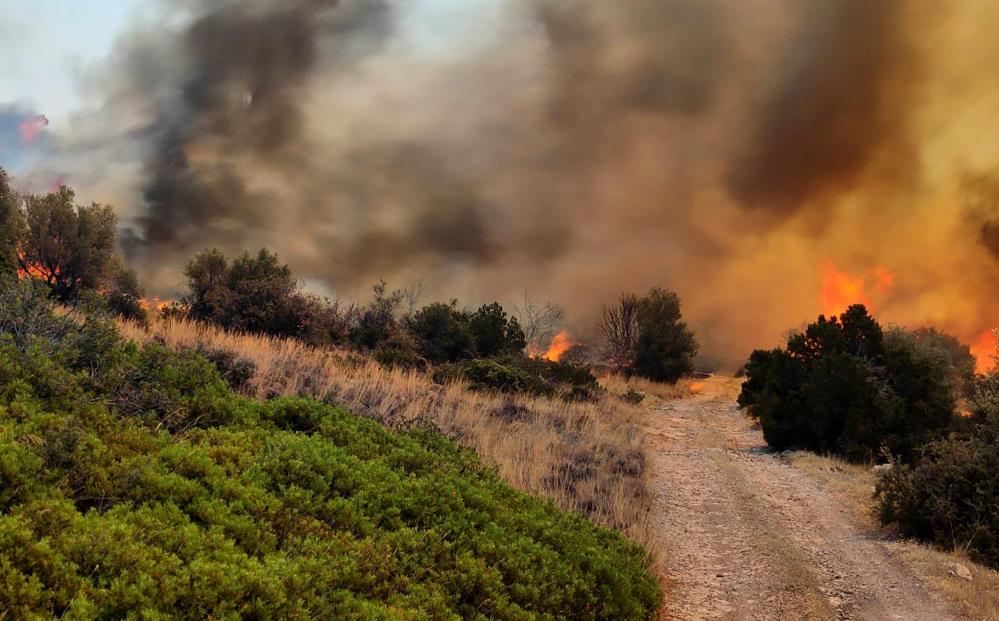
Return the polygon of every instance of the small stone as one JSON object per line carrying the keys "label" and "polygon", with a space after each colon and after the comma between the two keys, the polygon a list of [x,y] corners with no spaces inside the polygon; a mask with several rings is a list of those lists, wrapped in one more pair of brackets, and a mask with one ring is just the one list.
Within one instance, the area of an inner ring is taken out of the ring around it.
{"label": "small stone", "polygon": [[973,580],[973,576],[968,568],[965,565],[954,563],[948,572],[950,576],[971,582]]}

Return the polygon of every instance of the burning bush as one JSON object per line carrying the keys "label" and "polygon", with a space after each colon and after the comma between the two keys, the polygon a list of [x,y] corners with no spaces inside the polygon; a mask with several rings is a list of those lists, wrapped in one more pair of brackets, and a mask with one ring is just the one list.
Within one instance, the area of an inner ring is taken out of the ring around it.
{"label": "burning bush", "polygon": [[10,189],[5,171],[0,168],[0,275],[16,275],[20,278],[36,280],[45,284],[51,296],[65,304],[79,304],[110,311],[125,318],[142,321],[147,317],[142,304],[142,292],[134,273],[125,267],[117,249],[117,219],[111,207],[99,205],[82,206],[74,204],[75,194],[66,185],[49,194],[19,196]]}
{"label": "burning bush", "polygon": [[760,420],[767,443],[776,450],[803,448],[819,452],[834,452],[856,460],[873,460],[883,449],[909,460],[918,447],[944,433],[952,421],[960,384],[951,353],[940,347],[938,339],[921,338],[919,334],[893,328],[887,335],[862,305],[854,305],[841,315],[827,319],[822,315],[802,333],[790,336],[786,349],[754,352],[745,368],[746,378],[738,402],[749,409],[750,414]]}

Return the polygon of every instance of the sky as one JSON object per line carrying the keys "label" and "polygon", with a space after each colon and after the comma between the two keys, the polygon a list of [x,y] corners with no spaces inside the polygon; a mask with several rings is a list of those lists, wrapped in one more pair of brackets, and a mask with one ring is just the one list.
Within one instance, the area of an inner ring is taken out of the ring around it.
{"label": "sky", "polygon": [[107,57],[117,36],[136,20],[151,18],[155,13],[156,3],[141,0],[0,0],[0,104],[17,104],[46,115],[54,126],[65,122],[78,103],[76,76],[86,67]]}
{"label": "sky", "polygon": [[[161,13],[162,2],[153,0],[0,0],[0,104],[17,104],[46,115],[54,128],[64,123],[79,105],[78,78],[83,70],[104,60],[110,53],[117,38],[135,24],[155,20]],[[419,19],[407,21],[413,35],[428,51],[471,34],[469,27],[473,11],[482,4],[482,0],[413,0],[413,8]]]}
{"label": "sky", "polygon": [[[23,119],[35,115],[45,115],[49,122],[44,132],[57,132],[68,125],[72,115],[82,109],[85,103],[81,95],[81,81],[88,70],[99,69],[111,54],[117,39],[137,24],[149,24],[161,19],[166,2],[158,0],[0,0],[0,166],[15,172],[38,158],[31,158],[31,149],[20,149],[18,128]],[[455,43],[480,37],[489,26],[488,13],[483,20],[483,0],[409,0],[413,18],[403,21],[414,43],[427,53],[443,52]]]}

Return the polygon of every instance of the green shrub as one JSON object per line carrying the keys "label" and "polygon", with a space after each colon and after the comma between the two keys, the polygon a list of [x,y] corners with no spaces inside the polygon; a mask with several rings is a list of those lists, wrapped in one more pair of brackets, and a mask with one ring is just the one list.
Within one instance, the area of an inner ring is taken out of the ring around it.
{"label": "green shrub", "polygon": [[236,351],[223,348],[214,348],[198,347],[196,351],[213,364],[221,377],[234,392],[241,392],[245,390],[255,375],[257,368],[256,363],[251,359],[241,355]]}
{"label": "green shrub", "polygon": [[931,443],[922,450],[912,465],[897,463],[879,478],[876,491],[879,502],[879,517],[884,524],[896,524],[903,534],[924,539],[946,548],[965,550],[975,559],[999,568],[999,390],[999,374],[994,373],[976,380],[970,403],[972,414],[963,429],[944,440]]}
{"label": "green shrub", "polygon": [[213,323],[229,330],[295,338],[317,346],[339,343],[347,338],[347,328],[338,306],[321,297],[302,292],[287,265],[281,263],[277,255],[262,247],[254,257],[246,252],[230,261],[219,249],[211,248],[198,253],[187,265],[184,271],[187,281],[187,293],[180,304],[169,309],[169,314],[180,312],[192,319]]}
{"label": "green shrub", "polygon": [[473,357],[475,353],[475,342],[468,324],[468,318],[464,312],[457,309],[456,302],[448,304],[440,303],[433,303],[421,309],[406,321],[406,326],[410,334],[415,338],[420,354],[431,363],[453,362]]}
{"label": "green shrub", "polygon": [[569,400],[594,400],[602,390],[596,378],[588,368],[575,366],[567,362],[528,357],[523,355],[510,355],[492,359],[476,359],[440,366],[433,372],[434,382],[443,383],[459,379],[466,381],[473,390],[492,390],[507,393],[522,393],[540,396],[556,396]]}
{"label": "green shrub", "polygon": [[468,322],[470,332],[473,338],[477,355],[485,358],[498,356],[506,354],[517,354],[526,348],[526,339],[518,321],[513,317],[509,317],[500,304],[495,302],[482,306],[470,315]]}
{"label": "green shrub", "polygon": [[636,294],[624,293],[615,304],[604,307],[596,329],[601,337],[604,360],[612,367],[628,375],[636,375],[657,381],[674,383],[682,377],[691,373],[698,346],[695,336],[682,319],[680,300],[676,293],[654,287],[646,296],[639,298]]}
{"label": "green shrub", "polygon": [[919,446],[944,434],[953,420],[956,401],[960,388],[950,355],[931,340],[896,328],[886,334],[862,305],[855,305],[839,317],[820,317],[802,333],[790,336],[786,349],[753,352],[745,369],[746,378],[738,402],[759,420],[767,443],[776,450],[801,449],[840,454],[855,460],[871,460],[885,450],[909,460]]}
{"label": "green shrub", "polygon": [[531,379],[523,372],[515,368],[501,364],[493,360],[483,359],[473,359],[458,365],[451,365],[435,370],[434,379],[439,383],[458,378],[465,380],[473,390],[492,390],[508,393],[521,393],[527,391],[532,385]]}
{"label": "green shrub", "polygon": [[498,619],[651,619],[659,602],[660,588],[643,565],[644,553],[621,536],[510,488],[472,454],[431,432],[392,433],[376,423],[309,399],[281,398],[259,403],[234,395],[212,364],[195,352],[173,353],[157,345],[139,348],[119,340],[101,322],[78,323],[51,315],[29,289],[16,288],[20,295],[0,295],[0,608],[13,618],[67,618]]}

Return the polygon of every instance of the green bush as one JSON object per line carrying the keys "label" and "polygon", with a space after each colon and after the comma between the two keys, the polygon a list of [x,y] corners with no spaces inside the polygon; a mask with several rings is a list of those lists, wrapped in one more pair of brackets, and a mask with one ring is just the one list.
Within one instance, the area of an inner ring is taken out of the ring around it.
{"label": "green bush", "polygon": [[295,398],[256,402],[234,395],[211,363],[192,351],[175,354],[159,346],[139,347],[123,342],[103,322],[78,323],[51,315],[32,288],[13,284],[0,292],[0,608],[13,618],[40,618],[525,619],[650,619],[661,597],[657,583],[643,565],[644,553],[621,536],[510,488],[472,454],[437,435],[419,429],[398,435],[373,422],[312,400]]}
{"label": "green bush", "polygon": [[646,296],[639,298],[636,294],[624,293],[615,304],[603,308],[597,329],[601,339],[604,359],[610,366],[628,375],[636,375],[657,381],[674,383],[682,377],[691,373],[698,348],[695,336],[682,319],[680,299],[676,293],[654,287]]}
{"label": "green bush", "polygon": [[753,352],[745,369],[746,378],[738,402],[760,421],[767,444],[776,450],[801,449],[840,454],[855,460],[872,460],[884,450],[909,460],[920,446],[943,435],[951,424],[960,387],[951,356],[932,340],[895,328],[886,334],[862,305],[855,305],[838,317],[821,317],[799,334],[789,337],[786,349]]}
{"label": "green bush", "polygon": [[897,463],[879,478],[876,491],[879,502],[879,517],[883,523],[897,525],[903,534],[921,538],[946,548],[965,550],[975,559],[999,568],[999,390],[999,374],[994,373],[978,380],[973,387],[974,391],[969,401],[972,413],[963,429],[944,440],[931,443],[922,450],[912,465]]}
{"label": "green bush", "polygon": [[456,302],[448,304],[440,303],[433,303],[421,309],[406,321],[406,326],[409,332],[416,340],[420,354],[431,363],[453,362],[473,357],[475,353],[475,342],[469,326],[469,319],[465,313],[457,309]]}
{"label": "green bush", "polygon": [[[254,257],[246,252],[230,261],[220,250],[213,248],[199,252],[184,269],[188,290],[179,307],[189,318],[216,324],[229,330],[295,338],[317,346],[336,344],[347,338],[347,327],[338,307],[324,298],[302,292],[287,265],[281,263],[277,255],[263,248]],[[178,312],[176,306],[170,313]]]}
{"label": "green bush", "polygon": [[510,355],[492,359],[476,359],[440,366],[434,371],[433,378],[438,384],[459,379],[466,381],[473,390],[492,390],[507,393],[522,393],[540,396],[559,397],[569,400],[585,401],[595,399],[602,390],[596,378],[588,368],[576,366],[567,362],[528,357],[523,355]]}
{"label": "green bush", "polygon": [[462,379],[468,382],[470,388],[474,390],[492,390],[508,393],[521,393],[527,391],[532,385],[531,378],[521,371],[515,368],[501,364],[493,360],[483,359],[475,359],[456,365],[446,365],[435,370],[434,380],[439,383],[444,383],[449,380]]}
{"label": "green bush", "polygon": [[493,357],[508,354],[517,354],[526,348],[526,340],[522,329],[516,318],[508,316],[500,304],[495,302],[481,307],[469,316],[469,329],[474,341],[477,355],[481,357]]}

